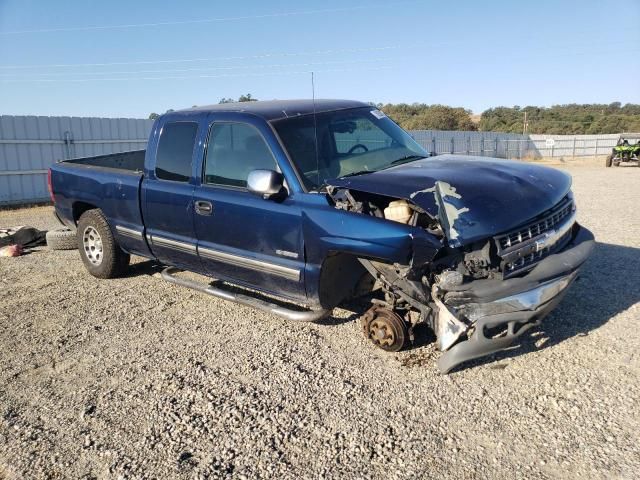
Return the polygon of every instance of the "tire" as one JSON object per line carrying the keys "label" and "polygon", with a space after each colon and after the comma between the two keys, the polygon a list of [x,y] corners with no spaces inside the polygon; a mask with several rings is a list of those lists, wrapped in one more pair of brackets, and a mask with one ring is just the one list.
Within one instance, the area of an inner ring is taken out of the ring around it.
{"label": "tire", "polygon": [[95,277],[105,279],[118,277],[126,271],[130,260],[130,255],[124,252],[117,243],[101,210],[96,208],[83,213],[79,219],[77,231],[77,245],[82,260],[89,273]]}
{"label": "tire", "polygon": [[77,243],[76,232],[68,228],[62,228],[46,232],[46,239],[47,247],[52,250],[72,250],[77,248]]}
{"label": "tire", "polygon": [[608,156],[607,155],[606,162],[606,167],[611,167],[612,165],[613,157],[614,155],[612,154]]}

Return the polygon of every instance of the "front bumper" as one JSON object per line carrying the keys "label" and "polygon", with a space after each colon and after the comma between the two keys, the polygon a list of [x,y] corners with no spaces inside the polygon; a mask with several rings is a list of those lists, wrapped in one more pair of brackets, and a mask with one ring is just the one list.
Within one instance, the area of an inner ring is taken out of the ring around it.
{"label": "front bumper", "polygon": [[454,287],[444,293],[444,304],[459,317],[463,317],[470,326],[465,340],[461,340],[442,354],[438,362],[438,367],[442,373],[447,373],[461,363],[499,351],[511,346],[518,337],[536,325],[559,303],[578,274],[578,270],[591,254],[595,242],[593,233],[575,223],[572,241],[561,251],[551,255],[542,260],[528,274],[521,277],[504,280],[478,280]]}

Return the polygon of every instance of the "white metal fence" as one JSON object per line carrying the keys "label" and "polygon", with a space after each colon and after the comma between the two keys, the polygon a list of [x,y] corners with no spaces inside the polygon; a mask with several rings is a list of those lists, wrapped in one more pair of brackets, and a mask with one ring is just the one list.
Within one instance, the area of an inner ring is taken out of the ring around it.
{"label": "white metal fence", "polygon": [[48,168],[57,160],[86,156],[114,153],[145,148],[147,140],[153,121],[140,119],[125,119],[29,116],[0,116],[0,204],[17,204],[42,201],[48,199],[46,176]]}
{"label": "white metal fence", "polygon": [[531,149],[536,154],[536,158],[543,157],[580,157],[606,155],[610,154],[620,137],[620,134],[582,135],[537,135],[531,134],[528,139],[533,143]]}
{"label": "white metal fence", "polygon": [[533,159],[557,157],[572,158],[605,155],[609,154],[619,139],[619,134],[587,135],[530,135],[510,134],[494,132],[470,132],[419,130],[410,132],[414,139],[429,152],[438,154],[449,153],[469,155],[488,156],[513,159]]}
{"label": "white metal fence", "polygon": [[[46,174],[49,166],[57,160],[112,153],[145,148],[147,138],[153,124],[152,120],[66,117],[0,116],[0,205],[20,204],[47,200]],[[619,135],[579,135],[573,136],[551,135],[525,135],[490,132],[471,132],[421,130],[409,132],[430,153],[451,153],[517,159],[549,157],[577,157],[606,155],[617,142]],[[363,137],[362,142],[376,144],[380,139]]]}

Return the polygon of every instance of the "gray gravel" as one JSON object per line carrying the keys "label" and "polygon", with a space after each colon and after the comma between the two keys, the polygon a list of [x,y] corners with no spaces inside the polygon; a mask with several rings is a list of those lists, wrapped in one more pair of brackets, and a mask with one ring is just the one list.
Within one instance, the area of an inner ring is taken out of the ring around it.
{"label": "gray gravel", "polygon": [[[0,258],[0,478],[429,478],[635,478],[640,468],[640,329],[640,168],[571,167],[581,222],[593,230],[600,243],[581,276],[559,308],[514,351],[501,353],[449,376],[438,375],[434,362],[438,354],[425,332],[420,347],[390,355],[371,347],[360,333],[356,312],[336,310],[334,316],[320,324],[297,324],[161,282],[153,264],[138,259],[128,279],[97,280],[86,273],[76,251],[55,252],[42,249],[20,258]],[[49,207],[0,212],[0,226],[28,224],[43,228],[55,226]]]}

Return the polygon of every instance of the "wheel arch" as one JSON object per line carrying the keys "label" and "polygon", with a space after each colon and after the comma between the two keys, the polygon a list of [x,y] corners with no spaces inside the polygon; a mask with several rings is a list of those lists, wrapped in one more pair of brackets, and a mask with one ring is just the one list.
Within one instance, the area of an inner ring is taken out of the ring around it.
{"label": "wheel arch", "polygon": [[322,262],[318,279],[318,294],[320,303],[323,308],[333,308],[346,299],[363,295],[373,290],[375,279],[364,267],[358,259],[358,256],[352,253],[339,251],[330,251]]}
{"label": "wheel arch", "polygon": [[[120,247],[102,210],[92,205],[86,203],[78,205],[78,246],[83,263],[90,274],[98,278],[114,278],[125,272],[130,260],[130,255]],[[91,252],[90,256],[86,252]],[[93,232],[88,229],[92,228]]]}
{"label": "wheel arch", "polygon": [[86,211],[100,208],[95,205],[87,202],[79,201],[75,201],[72,206],[72,214],[74,223],[77,225],[80,218]]}

